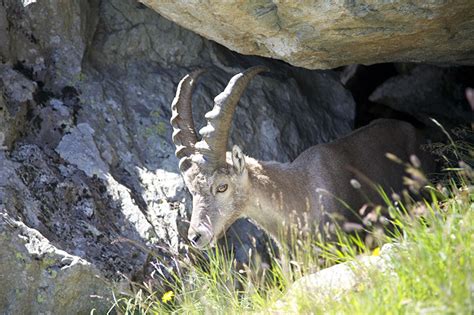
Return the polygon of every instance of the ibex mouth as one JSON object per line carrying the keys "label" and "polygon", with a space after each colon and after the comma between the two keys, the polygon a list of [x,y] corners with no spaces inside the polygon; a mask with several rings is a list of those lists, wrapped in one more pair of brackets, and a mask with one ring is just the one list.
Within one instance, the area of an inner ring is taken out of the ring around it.
{"label": "ibex mouth", "polygon": [[204,239],[201,237],[200,239],[195,242],[191,241],[192,246],[198,249],[202,250],[209,247],[214,247],[215,245],[215,243],[214,238],[213,238],[209,240]]}
{"label": "ibex mouth", "polygon": [[206,229],[202,229],[202,228],[197,230],[190,230],[188,234],[188,239],[193,247],[194,247],[198,249],[203,249],[209,246],[213,246],[214,240],[214,236]]}

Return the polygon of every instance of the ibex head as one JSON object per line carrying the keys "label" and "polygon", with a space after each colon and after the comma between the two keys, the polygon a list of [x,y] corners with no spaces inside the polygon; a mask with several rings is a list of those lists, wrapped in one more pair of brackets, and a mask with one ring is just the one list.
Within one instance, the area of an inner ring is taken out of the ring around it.
{"label": "ibex head", "polygon": [[243,213],[249,194],[249,181],[244,155],[238,146],[233,147],[231,158],[227,156],[227,143],[233,115],[238,102],[247,85],[256,74],[268,70],[264,67],[253,67],[242,73],[235,75],[229,82],[225,90],[214,99],[214,108],[205,115],[208,124],[199,131],[202,139],[198,141],[198,137],[195,131],[192,113],[192,94],[197,78],[204,72],[198,69],[184,77],[179,84],[172,105],[172,114],[171,123],[174,129],[173,136],[173,141],[176,146],[176,156],[180,159],[179,167],[187,186],[193,197],[193,208],[188,237],[195,247],[202,248],[215,240]]}

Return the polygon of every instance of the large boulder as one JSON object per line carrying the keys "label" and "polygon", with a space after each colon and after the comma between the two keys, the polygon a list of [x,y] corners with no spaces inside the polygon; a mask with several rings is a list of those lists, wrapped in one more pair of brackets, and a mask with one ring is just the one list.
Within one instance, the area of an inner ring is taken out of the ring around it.
{"label": "large boulder", "polygon": [[369,64],[385,62],[424,62],[474,64],[472,52],[474,48],[474,2],[469,0],[455,1],[361,1],[271,1],[236,0],[228,1],[175,1],[139,0],[169,19],[186,28],[190,29],[239,53],[269,57],[283,60],[293,65],[313,69],[326,69],[354,63]]}

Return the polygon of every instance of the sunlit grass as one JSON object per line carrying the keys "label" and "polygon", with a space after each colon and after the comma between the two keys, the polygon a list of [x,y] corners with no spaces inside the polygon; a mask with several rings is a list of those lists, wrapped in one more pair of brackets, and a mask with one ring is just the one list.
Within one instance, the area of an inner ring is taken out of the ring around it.
{"label": "sunlit grass", "polygon": [[474,307],[474,195],[472,188],[465,187],[451,198],[434,206],[427,206],[427,210],[422,219],[404,217],[399,219],[399,224],[404,228],[399,230],[398,238],[392,239],[402,245],[394,253],[395,259],[390,260],[396,275],[374,274],[371,284],[361,292],[349,294],[340,301],[329,301],[324,305],[313,304],[305,301],[299,309],[302,313],[312,312],[316,313],[361,314],[472,314]]}

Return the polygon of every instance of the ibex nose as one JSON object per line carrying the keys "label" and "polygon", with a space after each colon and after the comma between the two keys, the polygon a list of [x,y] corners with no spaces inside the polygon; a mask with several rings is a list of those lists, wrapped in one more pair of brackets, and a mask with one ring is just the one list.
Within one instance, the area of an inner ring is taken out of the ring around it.
{"label": "ibex nose", "polygon": [[202,249],[203,248],[209,244],[212,238],[212,236],[210,232],[207,228],[201,226],[196,229],[195,229],[191,227],[189,230],[188,235],[188,239],[194,247]]}
{"label": "ibex nose", "polygon": [[190,233],[188,236],[190,242],[194,245],[196,245],[201,237],[202,235],[198,232],[194,233]]}

